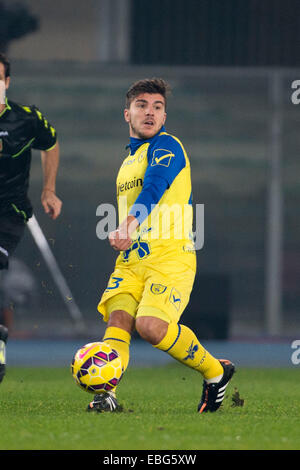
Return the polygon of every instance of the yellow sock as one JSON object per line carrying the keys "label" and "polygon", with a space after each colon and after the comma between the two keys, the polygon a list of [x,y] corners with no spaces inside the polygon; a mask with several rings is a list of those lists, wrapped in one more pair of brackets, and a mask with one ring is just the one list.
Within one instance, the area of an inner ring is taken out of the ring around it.
{"label": "yellow sock", "polygon": [[128,365],[129,359],[129,348],[131,339],[131,335],[126,331],[120,328],[116,327],[108,327],[106,330],[102,341],[104,341],[107,343],[120,354],[122,360],[124,371],[124,373]]}
{"label": "yellow sock", "polygon": [[166,352],[174,358],[184,364],[198,371],[203,375],[204,379],[211,379],[219,376],[223,374],[223,368],[219,361],[215,358],[201,345],[193,331],[184,325],[174,323],[170,323],[166,335],[161,342],[157,345],[155,347]]}

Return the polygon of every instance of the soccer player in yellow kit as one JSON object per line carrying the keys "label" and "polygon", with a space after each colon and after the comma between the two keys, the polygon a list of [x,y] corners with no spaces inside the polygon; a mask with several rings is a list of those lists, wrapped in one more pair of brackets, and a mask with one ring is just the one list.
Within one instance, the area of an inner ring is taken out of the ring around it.
{"label": "soccer player in yellow kit", "polygon": [[[124,117],[129,126],[130,141],[129,154],[122,164],[117,177],[117,193],[119,217],[119,227],[108,235],[110,244],[119,253],[114,270],[98,306],[98,310],[108,324],[103,339],[121,355],[125,372],[128,364],[131,335],[135,328],[140,336],[158,349],[164,351],[182,363],[200,372],[204,380],[198,412],[216,411],[222,403],[226,387],[234,372],[234,365],[228,360],[217,360],[201,344],[192,330],[180,323],[180,318],[189,300],[196,272],[196,258],[192,235],[192,196],[190,163],[184,147],[178,138],[167,133],[164,126],[166,119],[166,104],[169,86],[164,80],[155,78],[135,82],[127,91]],[[119,409],[115,391],[95,395],[93,400],[88,406],[88,411],[114,411]]]}

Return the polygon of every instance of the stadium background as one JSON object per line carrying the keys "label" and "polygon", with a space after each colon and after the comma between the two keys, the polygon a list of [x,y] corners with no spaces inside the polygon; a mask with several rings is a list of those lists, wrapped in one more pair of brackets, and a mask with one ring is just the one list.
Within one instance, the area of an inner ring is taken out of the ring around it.
{"label": "stadium background", "polygon": [[39,152],[33,154],[30,193],[38,220],[72,292],[71,302],[77,302],[87,328],[82,339],[74,327],[70,314],[28,230],[16,252],[9,279],[11,297],[6,305],[13,306],[13,312],[8,360],[17,362],[25,358],[24,345],[28,345],[30,363],[36,343],[40,349],[39,357],[46,359],[50,338],[53,351],[68,355],[70,347],[86,339],[98,339],[105,328],[95,308],[113,267],[115,256],[107,242],[96,238],[96,209],[100,203],[115,203],[115,177],[128,140],[128,129],[122,118],[125,92],[134,79],[161,75],[173,86],[173,97],[169,100],[167,129],[182,139],[191,160],[194,203],[205,204],[205,247],[198,252],[198,273],[192,298],[183,318],[203,340],[222,342],[222,348],[239,343],[239,355],[245,344],[252,345],[253,362],[267,355],[268,344],[275,343],[283,348],[268,354],[278,366],[281,359],[290,366],[291,340],[299,338],[299,318],[300,244],[298,214],[300,201],[299,170],[299,107],[292,102],[292,81],[300,79],[299,30],[297,20],[297,1],[217,0],[154,0],[87,0],[83,3],[76,0],[22,1],[39,20],[37,31],[11,43],[7,52],[12,62],[12,81],[8,97],[23,104],[36,104],[57,129],[61,146],[61,162],[56,191],[64,202],[62,216],[54,223],[44,215],[40,203],[42,183]]}

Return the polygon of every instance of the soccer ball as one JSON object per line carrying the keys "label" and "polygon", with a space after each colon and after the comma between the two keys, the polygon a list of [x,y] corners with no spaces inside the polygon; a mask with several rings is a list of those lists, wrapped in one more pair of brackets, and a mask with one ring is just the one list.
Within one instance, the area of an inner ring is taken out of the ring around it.
{"label": "soccer ball", "polygon": [[121,358],[118,352],[110,347],[106,342],[93,342],[85,345],[77,351],[71,364],[71,372],[76,384],[86,391],[92,393],[99,393],[112,390],[117,386],[121,379],[123,374],[123,368]]}

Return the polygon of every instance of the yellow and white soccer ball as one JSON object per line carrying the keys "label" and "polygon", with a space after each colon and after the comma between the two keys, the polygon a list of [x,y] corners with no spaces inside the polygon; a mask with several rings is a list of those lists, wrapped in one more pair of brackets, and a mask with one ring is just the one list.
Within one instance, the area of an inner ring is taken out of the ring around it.
{"label": "yellow and white soccer ball", "polygon": [[93,342],[85,345],[77,351],[71,364],[71,372],[76,384],[86,391],[94,394],[113,390],[117,386],[121,379],[123,374],[123,369],[121,357],[117,351],[104,342]]}

